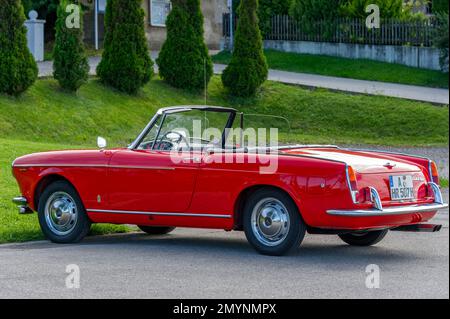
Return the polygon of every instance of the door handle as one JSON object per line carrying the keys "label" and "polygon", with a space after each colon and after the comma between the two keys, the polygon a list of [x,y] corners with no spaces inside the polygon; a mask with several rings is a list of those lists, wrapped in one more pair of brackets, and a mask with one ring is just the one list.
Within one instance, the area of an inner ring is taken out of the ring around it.
{"label": "door handle", "polygon": [[183,158],[183,162],[190,162],[192,161],[194,163],[201,163],[201,157],[195,156],[193,157],[187,157]]}

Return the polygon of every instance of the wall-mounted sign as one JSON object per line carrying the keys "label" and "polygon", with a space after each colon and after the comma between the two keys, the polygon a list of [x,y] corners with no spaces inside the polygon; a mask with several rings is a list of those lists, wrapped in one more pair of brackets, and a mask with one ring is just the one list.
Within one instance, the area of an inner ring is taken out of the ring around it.
{"label": "wall-mounted sign", "polygon": [[106,1],[108,0],[97,0],[97,9],[99,13],[104,13],[106,9]]}
{"label": "wall-mounted sign", "polygon": [[152,26],[165,26],[166,20],[171,10],[171,4],[170,0],[150,0],[150,17],[151,21],[150,21]]}

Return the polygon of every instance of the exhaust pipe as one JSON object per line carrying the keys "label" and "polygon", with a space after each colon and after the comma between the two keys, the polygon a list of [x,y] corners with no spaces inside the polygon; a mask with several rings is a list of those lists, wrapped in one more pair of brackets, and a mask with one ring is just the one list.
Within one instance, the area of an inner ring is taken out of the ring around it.
{"label": "exhaust pipe", "polygon": [[413,232],[428,232],[432,233],[434,232],[438,232],[442,229],[442,225],[432,224],[416,224],[412,225],[406,225],[391,229],[393,231]]}

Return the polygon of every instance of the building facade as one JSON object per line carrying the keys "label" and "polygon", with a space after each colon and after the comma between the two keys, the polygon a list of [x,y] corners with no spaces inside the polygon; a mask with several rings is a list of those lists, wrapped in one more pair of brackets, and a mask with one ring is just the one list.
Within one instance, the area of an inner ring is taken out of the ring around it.
{"label": "building facade", "polygon": [[[172,6],[170,0],[142,0],[142,7],[145,13],[145,22],[146,34],[149,44],[150,50],[159,50],[164,42],[166,38],[167,31],[165,23]],[[227,4],[227,0],[201,0],[201,7],[204,18],[205,42],[210,49],[220,49],[222,45],[222,26],[223,14],[228,11]],[[104,35],[104,11],[107,0],[100,0],[94,1],[86,0],[85,5],[89,6],[89,10],[85,12],[84,19],[84,31],[86,43],[95,46],[95,42],[96,24],[97,26],[98,38],[101,45]],[[97,25],[95,21],[96,12],[95,7],[96,2],[98,6],[97,15]]]}

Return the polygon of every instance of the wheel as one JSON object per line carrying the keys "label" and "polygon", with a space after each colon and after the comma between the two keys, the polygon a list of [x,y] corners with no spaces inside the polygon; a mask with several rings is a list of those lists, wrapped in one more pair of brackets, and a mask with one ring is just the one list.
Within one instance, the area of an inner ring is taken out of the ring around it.
{"label": "wheel", "polygon": [[243,214],[244,231],[248,241],[259,253],[267,255],[278,256],[291,252],[299,247],[305,235],[306,227],[295,204],[289,196],[282,191],[271,189],[262,189],[252,194],[245,204]]}
{"label": "wheel", "polygon": [[68,182],[62,181],[56,181],[48,186],[43,192],[39,200],[38,211],[38,217],[40,226],[46,238],[56,243],[73,243],[82,240],[89,232],[91,224],[80,198],[76,191]]}
{"label": "wheel", "polygon": [[144,232],[150,235],[160,235],[167,234],[171,232],[176,228],[174,227],[165,227],[147,226],[139,226],[138,224],[138,228]]}
{"label": "wheel", "polygon": [[344,234],[339,235],[340,238],[346,243],[353,246],[369,246],[374,245],[378,243],[387,235],[388,231],[389,230],[381,230],[379,231],[359,232]]}

